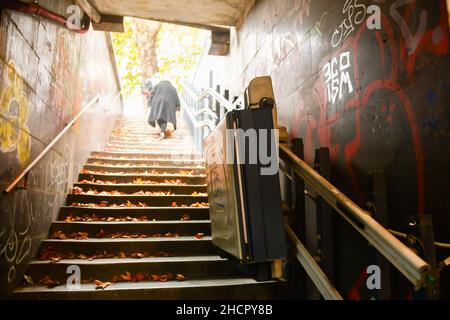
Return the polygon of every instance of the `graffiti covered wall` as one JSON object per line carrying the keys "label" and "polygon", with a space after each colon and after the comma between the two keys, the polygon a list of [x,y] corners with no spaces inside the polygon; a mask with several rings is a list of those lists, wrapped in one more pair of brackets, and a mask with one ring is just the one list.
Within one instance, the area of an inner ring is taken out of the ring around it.
{"label": "graffiti covered wall", "polygon": [[[91,31],[84,35],[75,34],[44,19],[4,10],[1,17],[0,34],[0,186],[3,190],[52,140],[97,93],[101,96],[99,103],[93,106],[29,174],[27,190],[18,190],[7,196],[2,195],[0,199],[0,297],[7,297],[21,279],[30,260],[34,258],[41,239],[46,237],[51,223],[56,217],[71,184],[77,177],[81,165],[91,151],[102,149],[116,119],[121,112],[120,102],[110,107],[106,104],[107,100],[119,90],[109,45],[109,34]],[[40,5],[65,15],[69,1],[40,1]]]}
{"label": "graffiti covered wall", "polygon": [[[232,35],[231,53],[226,59],[229,72],[222,79],[230,79],[223,87],[231,89],[232,95],[239,95],[254,76],[268,75],[272,77],[279,110],[280,122],[288,127],[292,138],[299,137],[304,139],[306,161],[313,163],[315,148],[329,147],[332,164],[332,181],[363,208],[371,198],[371,176],[373,172],[383,171],[387,179],[389,226],[405,232],[407,228],[407,217],[422,214],[433,214],[436,240],[450,243],[450,181],[448,177],[450,170],[450,110],[447,105],[450,100],[450,67],[448,18],[445,0],[380,0],[376,1],[358,0],[260,0],[240,30]],[[337,267],[338,286],[346,297],[351,297],[356,283],[368,262],[367,253],[367,246],[362,238],[344,226],[340,226],[337,237],[339,261],[353,259],[360,262],[350,269]],[[379,29],[369,29],[368,25],[376,23],[370,19],[375,10],[373,4],[379,5],[381,17]],[[400,298],[406,297],[407,292],[393,292]]]}

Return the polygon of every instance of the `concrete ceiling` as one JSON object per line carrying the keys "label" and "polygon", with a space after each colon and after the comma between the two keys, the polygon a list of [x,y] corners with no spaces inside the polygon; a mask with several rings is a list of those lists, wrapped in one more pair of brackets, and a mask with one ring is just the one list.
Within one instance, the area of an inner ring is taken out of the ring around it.
{"label": "concrete ceiling", "polygon": [[101,15],[120,16],[129,16],[166,22],[170,22],[194,26],[225,27],[236,26],[253,5],[256,0],[88,0],[98,11]]}

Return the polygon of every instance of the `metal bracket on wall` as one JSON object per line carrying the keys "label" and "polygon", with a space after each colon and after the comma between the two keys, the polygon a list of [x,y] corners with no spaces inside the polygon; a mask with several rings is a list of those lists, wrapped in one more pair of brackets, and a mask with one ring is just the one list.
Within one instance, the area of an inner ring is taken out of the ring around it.
{"label": "metal bracket on wall", "polygon": [[440,294],[439,289],[439,275],[436,256],[436,249],[434,237],[434,232],[433,228],[432,215],[419,215],[410,218],[410,226],[412,237],[409,239],[415,239],[416,249],[419,250],[425,261],[430,264],[431,268],[430,274],[428,276],[426,290],[428,299],[439,299]]}

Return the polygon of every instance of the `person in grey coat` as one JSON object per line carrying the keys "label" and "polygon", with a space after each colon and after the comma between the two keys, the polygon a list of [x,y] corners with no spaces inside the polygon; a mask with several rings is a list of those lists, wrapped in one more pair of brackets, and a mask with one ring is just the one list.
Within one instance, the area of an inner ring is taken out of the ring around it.
{"label": "person in grey coat", "polygon": [[168,81],[162,81],[152,88],[149,102],[151,107],[148,122],[152,127],[156,127],[156,121],[160,129],[160,139],[169,138],[169,133],[167,129],[168,122],[174,124],[174,128],[176,131],[176,112],[180,110],[180,100],[176,88]]}
{"label": "person in grey coat", "polygon": [[141,86],[141,90],[142,94],[146,97],[147,102],[147,106],[150,107],[150,102],[151,92],[153,88],[152,80],[149,77],[149,80],[148,78],[142,87]]}

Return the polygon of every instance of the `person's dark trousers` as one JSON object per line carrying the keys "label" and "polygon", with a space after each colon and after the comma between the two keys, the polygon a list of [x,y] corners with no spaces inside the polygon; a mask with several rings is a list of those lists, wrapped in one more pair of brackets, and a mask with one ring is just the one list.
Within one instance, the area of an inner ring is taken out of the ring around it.
{"label": "person's dark trousers", "polygon": [[157,122],[159,126],[162,133],[165,133],[167,129],[167,122],[163,120],[157,120]]}

